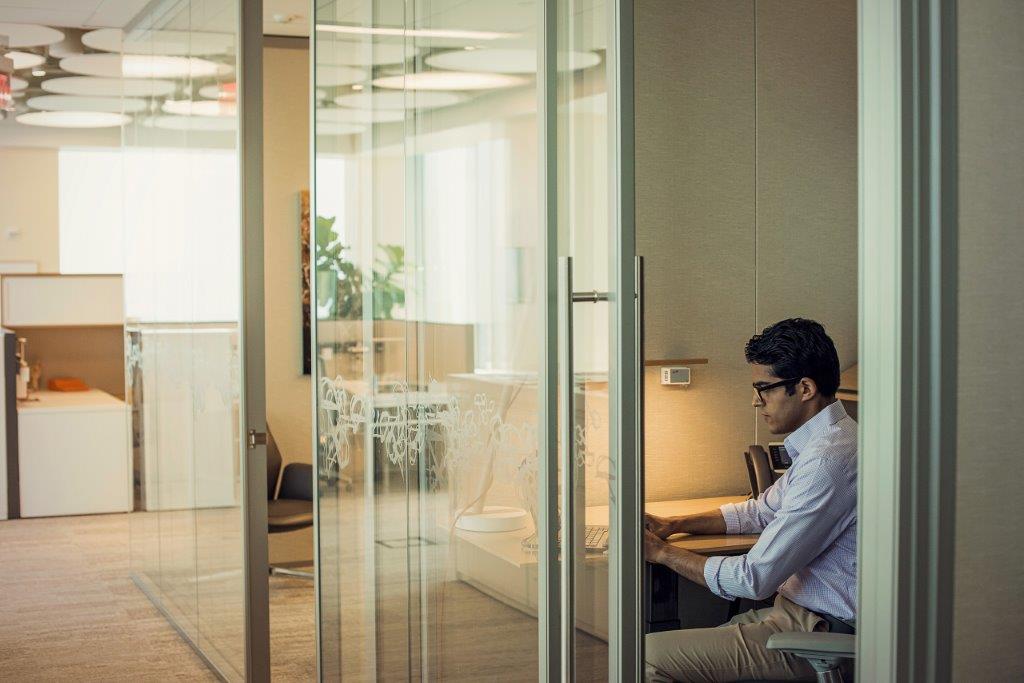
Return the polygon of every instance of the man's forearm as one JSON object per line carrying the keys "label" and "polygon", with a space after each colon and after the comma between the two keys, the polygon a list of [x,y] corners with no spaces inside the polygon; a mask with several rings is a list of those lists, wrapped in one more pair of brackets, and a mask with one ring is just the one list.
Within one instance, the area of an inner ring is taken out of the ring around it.
{"label": "man's forearm", "polygon": [[708,587],[703,573],[708,558],[681,548],[669,545],[664,545],[656,557],[650,559],[655,562],[665,565],[677,573],[701,586]]}
{"label": "man's forearm", "polygon": [[727,534],[727,529],[725,520],[720,510],[716,509],[707,512],[679,517],[673,520],[673,533],[679,533],[712,535]]}

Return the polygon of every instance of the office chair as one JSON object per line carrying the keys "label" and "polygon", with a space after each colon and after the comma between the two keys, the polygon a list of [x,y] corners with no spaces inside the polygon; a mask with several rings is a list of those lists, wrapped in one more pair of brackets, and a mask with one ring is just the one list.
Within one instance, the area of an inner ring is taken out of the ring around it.
{"label": "office chair", "polygon": [[[281,473],[282,457],[268,426],[267,452],[268,534],[276,534],[310,527],[314,524],[313,507],[313,480],[312,465],[301,463],[289,463]],[[314,573],[271,564],[270,571],[271,575],[284,575],[310,579],[314,578]],[[278,480],[280,476],[280,486],[278,491]]]}
{"label": "office chair", "polygon": [[843,683],[844,679],[840,670],[844,660],[856,658],[856,636],[848,634],[823,632],[785,632],[773,634],[767,642],[767,648],[796,655],[807,660],[815,670],[817,683]]}
{"label": "office chair", "polygon": [[756,498],[778,479],[778,475],[773,471],[768,454],[762,446],[756,444],[749,446],[744,456],[751,488],[751,497]]}

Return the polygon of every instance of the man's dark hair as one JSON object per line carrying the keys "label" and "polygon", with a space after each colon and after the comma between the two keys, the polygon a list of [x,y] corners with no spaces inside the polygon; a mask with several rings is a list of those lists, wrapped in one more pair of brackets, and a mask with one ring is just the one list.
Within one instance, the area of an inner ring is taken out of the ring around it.
{"label": "man's dark hair", "polygon": [[[834,343],[826,333],[822,325],[815,321],[799,318],[791,318],[776,323],[764,329],[761,334],[755,335],[749,340],[745,348],[746,362],[770,366],[772,374],[783,379],[807,377],[814,380],[820,393],[826,397],[834,396],[839,386],[840,376],[838,356]],[[793,394],[794,387],[786,387],[787,393]]]}

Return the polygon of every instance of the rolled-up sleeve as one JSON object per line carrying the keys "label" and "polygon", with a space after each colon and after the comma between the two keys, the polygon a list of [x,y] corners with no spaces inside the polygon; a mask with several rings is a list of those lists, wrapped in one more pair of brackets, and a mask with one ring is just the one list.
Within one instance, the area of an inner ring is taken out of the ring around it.
{"label": "rolled-up sleeve", "polygon": [[[705,565],[704,577],[708,586],[715,594],[728,599],[740,598],[763,599],[774,593],[787,578],[810,562],[835,541],[843,529],[842,520],[857,508],[855,488],[838,484],[845,473],[834,468],[832,464],[820,460],[803,468],[800,475],[790,480],[780,507],[771,517],[753,548],[746,555],[709,558]],[[748,501],[735,506],[737,529],[752,529],[759,522],[757,501]],[[722,508],[728,526],[730,516]]]}
{"label": "rolled-up sleeve", "polygon": [[762,532],[765,528],[775,517],[777,508],[780,503],[779,486],[776,482],[755,499],[751,499],[738,503],[728,503],[723,505],[719,508],[726,522],[727,534],[749,534]]}

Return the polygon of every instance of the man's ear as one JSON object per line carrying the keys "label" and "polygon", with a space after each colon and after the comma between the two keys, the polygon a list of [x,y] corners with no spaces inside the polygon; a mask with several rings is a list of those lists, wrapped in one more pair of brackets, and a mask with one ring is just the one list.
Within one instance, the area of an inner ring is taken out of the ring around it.
{"label": "man's ear", "polygon": [[803,377],[797,385],[801,401],[805,402],[810,400],[817,396],[819,392],[816,382],[811,378]]}

